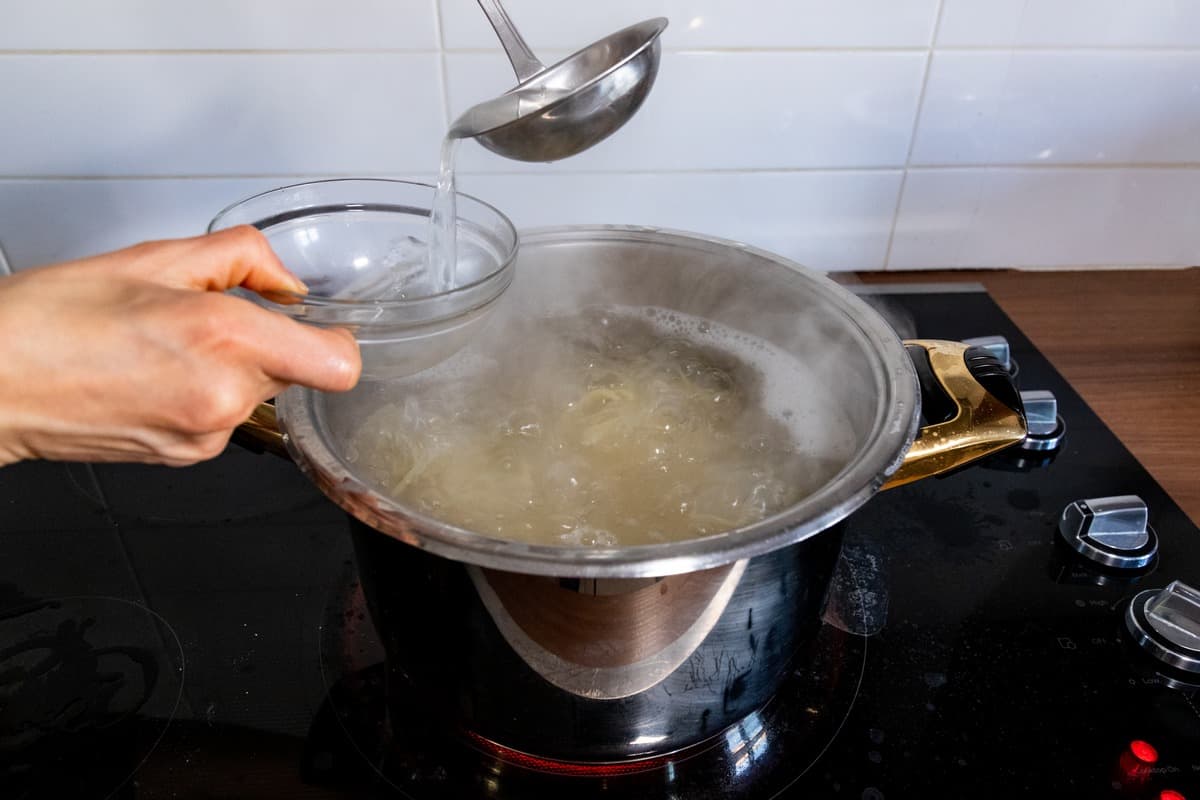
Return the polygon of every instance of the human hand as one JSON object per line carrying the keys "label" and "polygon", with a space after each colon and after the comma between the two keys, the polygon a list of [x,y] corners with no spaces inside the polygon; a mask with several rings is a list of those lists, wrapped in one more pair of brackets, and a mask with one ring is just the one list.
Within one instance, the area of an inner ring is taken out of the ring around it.
{"label": "human hand", "polygon": [[234,429],[261,402],[293,383],[327,391],[346,391],[356,384],[361,365],[354,337],[345,330],[324,330],[302,324],[222,291],[239,285],[253,291],[304,290],[303,285],[283,267],[257,229],[242,227],[194,238],[145,243],[113,253],[22,272],[0,279],[0,465],[28,458],[92,461],[134,461],[182,466],[218,455]]}

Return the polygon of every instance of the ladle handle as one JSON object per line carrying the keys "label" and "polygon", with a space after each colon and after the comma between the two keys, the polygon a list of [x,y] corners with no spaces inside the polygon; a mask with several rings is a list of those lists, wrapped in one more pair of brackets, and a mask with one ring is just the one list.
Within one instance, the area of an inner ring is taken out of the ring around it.
{"label": "ladle handle", "polygon": [[485,14],[496,33],[514,70],[519,82],[523,82],[543,71],[545,67],[532,52],[505,11],[499,0],[477,0],[478,4]]}

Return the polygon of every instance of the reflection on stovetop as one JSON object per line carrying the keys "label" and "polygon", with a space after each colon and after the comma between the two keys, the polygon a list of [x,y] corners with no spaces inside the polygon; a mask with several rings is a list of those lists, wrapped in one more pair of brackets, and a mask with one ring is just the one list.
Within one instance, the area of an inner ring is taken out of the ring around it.
{"label": "reflection on stovetop", "polygon": [[44,797],[131,796],[129,781],[153,751],[176,712],[182,687],[183,657],[173,630],[160,616],[141,605],[114,597],[76,596],[39,601],[0,611],[0,780],[5,797],[24,798]]}
{"label": "reflection on stovetop", "polygon": [[[1200,798],[1200,699],[1193,673],[1168,666],[1132,638],[1127,616],[1145,627],[1188,611],[1188,593],[1158,594],[1174,580],[1200,585],[1200,532],[985,294],[890,294],[885,302],[921,336],[955,339],[1001,333],[1009,343],[1022,390],[1050,389],[1068,431],[1058,451],[1018,453],[882,494],[852,516],[819,647],[796,658],[797,673],[769,705],[693,751],[667,759],[587,779],[562,768],[547,782],[523,757],[460,735],[446,738],[418,714],[405,715],[402,687],[390,687],[364,610],[353,603],[354,566],[346,520],[290,464],[232,448],[216,462],[185,470],[30,463],[0,469],[0,797],[301,798],[588,795],[647,797],[975,797]],[[1146,546],[1138,531],[1108,524],[1138,516],[1126,496],[1140,497],[1158,551],[1138,570],[1096,563]],[[1072,516],[1080,532],[1063,523],[1063,511],[1077,501],[1102,499]]]}

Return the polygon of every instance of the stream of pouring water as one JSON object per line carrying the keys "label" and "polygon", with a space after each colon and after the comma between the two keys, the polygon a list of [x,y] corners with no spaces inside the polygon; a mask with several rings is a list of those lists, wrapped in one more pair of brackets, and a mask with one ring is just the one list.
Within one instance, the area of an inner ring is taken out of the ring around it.
{"label": "stream of pouring water", "polygon": [[454,163],[455,155],[460,139],[450,133],[443,140],[441,150],[439,176],[431,209],[428,251],[428,267],[436,292],[446,292],[455,286],[457,260],[456,231],[456,205]]}
{"label": "stream of pouring water", "polygon": [[439,177],[431,209],[427,267],[436,293],[447,291],[456,285],[458,263],[456,194],[455,189],[454,160],[459,141],[475,135],[475,131],[499,127],[505,122],[518,118],[530,108],[539,108],[570,93],[562,88],[540,86],[532,88],[518,88],[468,109],[451,124],[441,146]]}

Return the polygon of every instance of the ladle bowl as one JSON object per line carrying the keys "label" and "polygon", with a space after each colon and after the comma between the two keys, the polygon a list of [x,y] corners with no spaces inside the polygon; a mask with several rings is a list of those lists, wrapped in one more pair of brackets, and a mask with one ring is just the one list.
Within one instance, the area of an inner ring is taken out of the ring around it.
{"label": "ladle bowl", "polygon": [[667,25],[666,18],[651,18],[611,34],[551,66],[545,68],[530,51],[497,3],[480,0],[509,56],[520,83],[511,91],[466,110],[450,127],[451,137],[476,139],[484,147],[504,157],[522,161],[543,162],[559,160],[586,150],[615,132],[641,107],[655,80],[661,56],[660,35]]}

